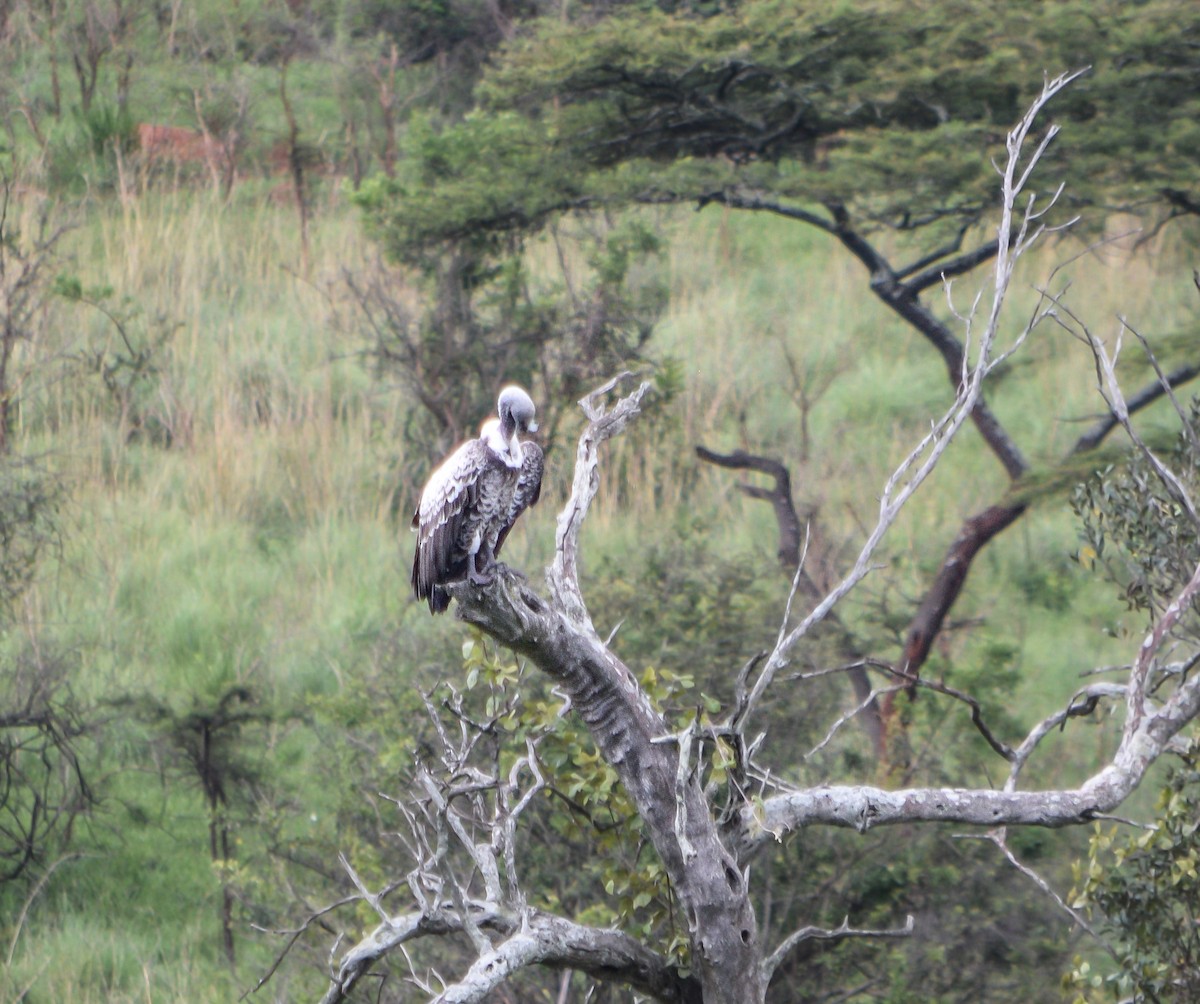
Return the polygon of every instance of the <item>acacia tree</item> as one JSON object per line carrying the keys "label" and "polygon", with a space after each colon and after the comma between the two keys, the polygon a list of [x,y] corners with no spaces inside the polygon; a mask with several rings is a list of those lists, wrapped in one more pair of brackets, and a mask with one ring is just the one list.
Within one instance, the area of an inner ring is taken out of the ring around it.
{"label": "acacia tree", "polygon": [[[439,725],[439,746],[415,774],[412,798],[398,800],[412,869],[373,892],[347,858],[342,863],[359,891],[345,901],[367,903],[381,923],[343,954],[324,1001],[343,1001],[373,965],[417,939],[457,935],[471,944],[475,960],[448,979],[412,967],[411,978],[435,1001],[481,1001],[527,967],[580,970],[598,979],[617,981],[657,1000],[727,1004],[764,1001],[773,974],[797,947],[818,939],[907,937],[912,925],[879,929],[801,927],[773,946],[765,945],[757,924],[750,869],[761,855],[809,826],[867,829],[881,825],[949,822],[980,827],[1018,869],[1043,883],[1008,847],[1007,830],[1016,826],[1063,827],[1087,822],[1116,809],[1200,711],[1200,682],[1168,659],[1190,660],[1196,643],[1175,634],[1200,589],[1200,566],[1178,587],[1131,658],[1123,683],[1088,683],[1063,707],[1049,712],[1019,742],[1008,743],[991,728],[970,696],[926,682],[933,692],[971,705],[975,724],[1008,770],[1002,787],[937,787],[888,790],[859,782],[799,789],[780,782],[760,757],[754,725],[765,697],[781,683],[781,672],[817,624],[872,571],[874,556],[898,514],[935,470],[946,448],[974,414],[987,379],[1021,347],[1033,324],[1006,347],[998,342],[998,325],[1015,261],[1040,234],[1047,205],[1027,192],[1031,169],[1047,150],[1057,130],[1047,129],[1032,152],[1025,150],[1037,112],[1068,80],[1053,79],[1008,137],[991,304],[975,328],[953,405],[892,474],[881,491],[878,518],[838,586],[797,619],[790,599],[773,650],[751,659],[739,671],[730,706],[701,709],[677,723],[664,714],[645,678],[639,679],[595,630],[578,582],[580,530],[597,491],[601,447],[635,418],[650,385],[644,383],[607,410],[602,402],[614,380],[580,402],[589,422],[580,440],[570,498],[558,519],[555,552],[543,595],[510,570],[482,590],[464,583],[451,587],[461,617],[548,676],[593,741],[607,776],[600,799],[633,815],[656,860],[645,868],[667,883],[677,936],[669,947],[537,905],[521,882],[528,853],[520,827],[541,793],[556,790],[555,761],[545,753],[550,729],[512,729],[516,707],[509,698],[489,701],[487,720],[474,719],[451,701],[452,723]],[[1124,706],[1125,718],[1114,754],[1077,787],[1038,791],[1023,787],[1023,772],[1046,737],[1105,702]],[[1089,336],[1112,417],[1138,442],[1109,351]],[[1194,521],[1197,517],[1186,489],[1162,463],[1153,469]],[[880,662],[887,690],[912,684],[911,678]],[[525,740],[506,755],[500,752],[507,729]],[[1052,299],[1034,320],[1063,308]],[[332,907],[309,920],[328,922]],[[849,718],[831,723],[830,736]]]}

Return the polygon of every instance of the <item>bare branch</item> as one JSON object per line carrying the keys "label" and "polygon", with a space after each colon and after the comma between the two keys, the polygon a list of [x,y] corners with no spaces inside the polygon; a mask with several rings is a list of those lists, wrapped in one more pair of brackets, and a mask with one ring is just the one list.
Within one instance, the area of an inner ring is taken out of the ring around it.
{"label": "bare branch", "polygon": [[1186,409],[1182,407],[1174,392],[1174,386],[1163,371],[1155,354],[1147,339],[1131,325],[1125,318],[1121,318],[1121,324],[1136,337],[1158,380],[1158,384],[1170,402],[1181,422],[1181,427],[1194,453],[1200,453],[1200,443],[1192,426],[1191,417]]}
{"label": "bare branch", "polygon": [[[975,556],[993,539],[1023,516],[1028,507],[1026,503],[1017,501],[1001,501],[966,519],[956,539],[951,543],[934,581],[926,591],[921,604],[910,623],[900,664],[912,677],[918,675],[941,628],[946,615],[953,606],[965,583]],[[1132,415],[1158,400],[1165,392],[1165,384],[1175,389],[1200,375],[1200,365],[1186,364],[1173,370],[1162,379],[1151,382],[1127,400],[1127,411]],[[1097,447],[1120,424],[1111,410],[1078,438],[1067,456],[1074,456]],[[1057,298],[1042,290],[1060,310],[1062,305]]]}
{"label": "bare branch", "polygon": [[590,424],[581,437],[578,448],[571,496],[557,520],[555,559],[547,574],[549,584],[572,617],[591,626],[578,584],[578,538],[589,507],[599,487],[598,469],[598,448],[602,443],[621,432],[629,421],[639,413],[641,400],[651,388],[650,382],[644,382],[631,394],[619,402],[610,413],[605,411],[599,400],[631,374],[624,373],[602,385],[579,402]]}
{"label": "bare branch", "polygon": [[[444,989],[435,999],[446,1004],[479,1001],[517,969],[535,965],[576,969],[602,980],[616,978],[659,1001],[681,1004],[700,1004],[699,989],[693,978],[683,976],[664,958],[641,945],[636,939],[617,931],[593,928],[534,910],[515,915],[480,904],[472,906],[472,924],[504,937],[494,950],[479,958],[462,979]],[[334,979],[321,1004],[337,1004],[346,1000],[360,978],[379,960],[414,939],[464,932],[463,918],[447,910],[432,914],[412,913],[381,925],[344,955]]]}
{"label": "bare branch", "polygon": [[[956,385],[963,381],[965,353],[963,346],[919,299],[919,294],[932,285],[970,270],[1004,251],[1004,262],[998,262],[997,272],[1006,272],[1012,251],[1018,255],[1044,230],[1039,221],[1046,211],[1029,202],[1019,228],[1012,225],[1011,211],[1015,206],[1015,196],[1056,131],[1050,129],[1020,172],[1016,159],[1038,113],[1055,94],[1079,75],[1073,73],[1046,81],[1041,96],[1009,138],[1010,164],[1006,174],[1004,235],[937,267],[937,260],[957,250],[962,237],[907,268],[894,270],[885,257],[851,226],[847,212],[837,205],[828,205],[830,219],[756,196],[726,192],[706,199],[742,209],[766,211],[815,226],[837,238],[870,271],[872,291],[895,312],[925,336],[941,354]],[[950,606],[955,602],[969,571],[971,559],[992,537],[1024,515],[1025,505],[998,504],[964,528],[964,537],[955,544],[914,620],[906,642],[903,662],[915,676],[923,662]],[[1028,462],[980,396],[976,401],[970,417],[1013,480],[1027,472]],[[965,561],[956,553],[966,547]],[[1108,431],[1098,430],[1099,439]]]}
{"label": "bare branch", "polygon": [[[872,826],[921,821],[953,822],[990,827],[1015,824],[1056,827],[1086,822],[1115,810],[1138,786],[1150,765],[1169,747],[1174,737],[1200,713],[1200,682],[1195,678],[1184,681],[1160,707],[1148,713],[1141,707],[1135,726],[1127,727],[1112,761],[1075,789],[1030,791],[947,788],[919,788],[890,791],[868,786],[829,786],[779,795],[742,808],[735,838],[743,856],[770,839],[778,839],[790,829],[816,824],[849,827],[864,832]],[[1031,748],[1048,729],[1042,722],[1022,746]],[[1200,586],[1200,568],[1183,592],[1189,595]],[[1129,687],[1130,716],[1133,716],[1133,687]],[[1148,659],[1153,654],[1143,642],[1143,656]]]}
{"label": "bare branch", "polygon": [[904,688],[905,684],[894,685],[896,686],[876,688],[871,690],[866,697],[859,701],[855,706],[838,717],[827,730],[825,735],[803,758],[807,760],[812,758],[829,744],[845,724],[876,705],[878,697]]}
{"label": "bare branch", "polygon": [[1032,728],[1025,739],[1009,758],[1011,762],[1010,773],[1004,790],[1015,790],[1019,774],[1036,748],[1045,737],[1061,727],[1070,718],[1091,715],[1101,699],[1125,697],[1127,690],[1126,686],[1118,684],[1097,683],[1088,686],[1075,693],[1065,707],[1048,716]]}
{"label": "bare branch", "polygon": [[798,625],[779,640],[750,691],[740,721],[745,720],[779,671],[786,663],[788,651],[817,624],[876,567],[873,563],[873,555],[902,509],[933,470],[960,427],[969,416],[980,393],[985,370],[989,338],[985,336],[985,343],[980,350],[980,359],[985,365],[976,368],[972,377],[960,391],[952,407],[900,464],[889,478],[883,489],[877,522],[849,573]]}
{"label": "bare branch", "polygon": [[838,928],[829,929],[807,926],[791,933],[763,963],[764,981],[769,981],[777,968],[798,945],[808,940],[838,941],[851,938],[895,939],[911,937],[914,929],[914,918],[910,913],[903,928],[881,929],[857,929],[849,927],[848,916]]}
{"label": "bare branch", "polygon": [[344,854],[339,853],[339,861],[359,893],[360,898],[367,902],[385,923],[391,923],[391,918],[381,905],[379,895],[370,892],[360,878]]}
{"label": "bare branch", "polygon": [[[1126,405],[1129,414],[1134,414],[1156,401],[1163,396],[1167,388],[1175,389],[1190,381],[1200,374],[1200,364],[1187,363],[1179,366],[1148,384],[1141,390],[1127,398]],[[1110,411],[1092,425],[1076,442],[1071,452],[1073,454],[1081,453],[1098,446],[1119,423],[1117,418]]]}
{"label": "bare branch", "polygon": [[[546,781],[539,768],[533,738],[526,737],[527,756],[517,760],[510,770],[507,786],[501,786],[499,796],[502,806],[502,834],[497,834],[494,840],[500,842],[505,865],[509,901],[523,905],[523,898],[519,884],[516,857],[516,821],[530,804],[535,796],[546,788]],[[523,793],[515,806],[510,805],[510,792],[519,790],[519,773],[527,768],[534,777],[534,783]]]}
{"label": "bare branch", "polygon": [[[1183,613],[1192,607],[1195,598],[1200,591],[1200,565],[1197,565],[1190,580],[1183,589],[1168,605],[1149,634],[1144,639],[1130,675],[1130,683],[1127,694],[1127,715],[1122,743],[1130,741],[1136,734],[1146,713],[1145,696],[1148,682],[1157,654],[1166,638]],[[1196,686],[1196,679],[1184,683],[1176,692],[1176,696],[1186,688]]]}
{"label": "bare branch", "polygon": [[244,1000],[267,983],[278,969],[296,942],[314,924],[330,913],[359,899],[358,895],[346,897],[310,914],[299,927],[288,931],[268,930],[256,924],[250,924],[253,929],[267,934],[286,935],[288,939],[266,972],[261,975],[254,985],[239,997],[239,1001]]}
{"label": "bare branch", "polygon": [[983,709],[977,700],[969,694],[942,682],[911,677],[887,663],[876,660],[865,660],[867,665],[903,679],[907,687],[915,687],[928,690],[950,697],[967,705],[971,710],[972,723],[992,749],[1006,760],[1011,761],[1016,757],[1014,751],[1005,743],[997,737],[983,719]]}
{"label": "bare branch", "polygon": [[[777,556],[784,571],[792,580],[780,628],[780,639],[786,631],[797,592],[802,585],[806,594],[814,598],[820,598],[820,589],[805,568],[812,531],[811,523],[807,524],[802,536],[799,517],[792,497],[791,476],[788,467],[778,460],[737,450],[726,456],[698,444],[694,449],[701,460],[725,468],[754,470],[772,477],[776,483],[771,490],[740,483],[739,489],[751,497],[771,502],[779,529],[780,540]],[[839,633],[843,655],[855,660],[845,667],[856,695],[862,704],[861,721],[878,757],[884,754],[884,731],[878,703],[860,659],[860,654],[852,634],[831,610],[826,619]],[[730,722],[741,722],[747,710],[746,669],[738,678]]]}
{"label": "bare branch", "polygon": [[1167,489],[1185,509],[1194,526],[1200,531],[1200,516],[1186,488],[1179,479],[1150,449],[1133,428],[1130,413],[1116,374],[1116,364],[1121,348],[1121,340],[1119,334],[1111,356],[1101,341],[1084,328],[1082,335],[1093,352],[1100,383],[1100,390],[1116,419]]}
{"label": "bare branch", "polygon": [[1085,916],[1066,902],[1040,874],[1019,860],[1007,845],[1005,832],[1001,830],[988,834],[986,838],[998,847],[1012,866],[1029,879],[1081,928],[1089,934],[1111,957],[1119,962],[1121,957],[1110,943],[1090,924]]}
{"label": "bare branch", "polygon": [[[334,1004],[345,1000],[359,980],[375,962],[402,945],[417,938],[432,935],[449,935],[463,930],[463,920],[449,912],[439,910],[430,913],[416,912],[393,918],[391,922],[379,925],[372,933],[344,954],[330,986],[320,1004]],[[472,921],[479,927],[506,929],[512,922],[493,909],[477,908]]]}
{"label": "bare branch", "polygon": [[[983,380],[998,360],[991,358],[1000,316],[1019,251],[1026,246],[1027,227],[1035,217],[1032,198],[1015,233],[1012,212],[1025,181],[1052,136],[1053,130],[1033,154],[1019,180],[1015,180],[1018,162],[1026,137],[1045,103],[1079,74],[1061,76],[1047,82],[1040,95],[1008,137],[1009,158],[1003,176],[1001,220],[998,229],[994,291],[985,329],[979,339],[974,367],[968,367],[967,356],[962,354],[961,382],[953,405],[892,473],[883,489],[878,519],[850,572],[800,624],[777,644],[750,692],[747,702],[747,715],[786,660],[786,652],[816,624],[872,570],[873,554],[905,505],[937,465],[944,451],[965,421],[973,415],[982,397]],[[1013,349],[1029,331],[1028,325]]]}

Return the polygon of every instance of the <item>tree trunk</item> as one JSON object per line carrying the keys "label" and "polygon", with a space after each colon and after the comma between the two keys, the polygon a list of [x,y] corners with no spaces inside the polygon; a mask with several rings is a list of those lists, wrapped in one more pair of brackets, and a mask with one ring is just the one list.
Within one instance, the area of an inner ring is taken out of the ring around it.
{"label": "tree trunk", "polygon": [[464,583],[451,586],[461,617],[529,659],[563,686],[606,762],[615,769],[646,827],[646,833],[661,858],[686,918],[692,950],[691,967],[701,983],[705,1004],[759,1004],[763,999],[761,947],[746,880],[719,835],[702,790],[688,735],[681,740],[671,735],[638,686],[632,673],[602,642],[591,627],[548,605],[508,571],[483,592]]}
{"label": "tree trunk", "polygon": [[279,95],[288,127],[288,167],[299,218],[301,240],[302,272],[306,277],[310,271],[309,222],[309,206],[306,198],[303,155],[300,144],[300,129],[287,90],[287,75],[289,63],[285,62],[280,71]]}

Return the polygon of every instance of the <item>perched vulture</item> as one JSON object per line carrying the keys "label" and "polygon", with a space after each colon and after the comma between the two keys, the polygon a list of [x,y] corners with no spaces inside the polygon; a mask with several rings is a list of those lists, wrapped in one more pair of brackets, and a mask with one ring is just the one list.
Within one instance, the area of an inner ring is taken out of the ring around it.
{"label": "perched vulture", "polygon": [[534,402],[522,388],[511,385],[499,393],[498,418],[484,422],[479,438],[464,443],[428,478],[411,526],[418,533],[411,581],[417,599],[427,599],[431,613],[445,612],[451,599],[443,584],[466,578],[475,585],[485,585],[493,580],[497,554],[516,520],[527,507],[538,502],[544,465],[543,450],[534,442],[521,442],[519,435],[537,430]]}

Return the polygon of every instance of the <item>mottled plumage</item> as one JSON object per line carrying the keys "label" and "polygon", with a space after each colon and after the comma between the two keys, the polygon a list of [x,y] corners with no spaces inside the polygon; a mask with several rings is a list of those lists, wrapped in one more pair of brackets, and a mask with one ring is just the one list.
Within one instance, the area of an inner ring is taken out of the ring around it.
{"label": "mottled plumage", "polygon": [[501,548],[509,532],[521,514],[529,507],[535,505],[539,499],[544,466],[544,455],[540,445],[531,441],[522,442],[523,460],[507,515],[500,529],[494,549],[494,555],[498,557]]}
{"label": "mottled plumage", "polygon": [[418,534],[412,573],[413,590],[418,599],[426,599],[433,614],[447,610],[450,598],[444,584],[466,578],[479,586],[492,581],[496,555],[520,513],[539,498],[544,460],[540,446],[520,442],[517,433],[536,430],[533,402],[521,388],[509,387],[501,392],[498,407],[500,418],[485,422],[479,438],[464,443],[430,476],[411,524]]}

